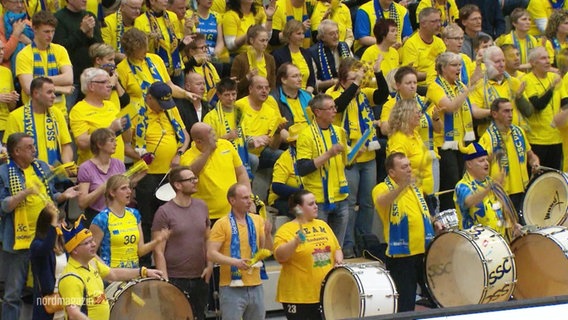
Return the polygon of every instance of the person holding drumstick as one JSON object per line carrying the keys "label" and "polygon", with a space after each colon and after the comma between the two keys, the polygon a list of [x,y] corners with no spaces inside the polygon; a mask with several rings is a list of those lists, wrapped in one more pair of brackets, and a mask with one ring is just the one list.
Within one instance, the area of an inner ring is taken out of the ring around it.
{"label": "person holding drumstick", "polygon": [[89,319],[109,319],[110,315],[109,303],[104,293],[103,279],[107,281],[125,281],[140,277],[162,278],[162,271],[143,267],[138,269],[126,268],[110,268],[95,257],[97,244],[91,232],[82,226],[80,217],[70,229],[62,228],[63,235],[65,240],[65,249],[69,254],[68,264],[63,271],[59,283],[59,290],[65,309],[67,319],[87,319],[87,314]]}
{"label": "person holding drumstick", "polygon": [[106,184],[105,196],[107,207],[100,212],[93,220],[90,227],[94,241],[96,242],[96,249],[101,249],[100,255],[103,261],[110,267],[133,268],[139,268],[139,257],[143,256],[152,251],[159,243],[168,239],[169,235],[169,229],[164,229],[149,242],[144,244],[144,235],[142,230],[140,213],[135,209],[127,207],[131,199],[132,191],[129,178],[123,175],[115,175],[110,178]]}
{"label": "person holding drumstick", "polygon": [[[505,179],[503,171],[496,181],[489,176],[489,164],[487,151],[475,141],[466,147],[460,144],[460,150],[463,154],[463,158],[465,162],[466,172],[461,180],[456,184],[454,198],[458,215],[458,224],[460,229],[466,229],[478,224],[488,227],[499,233],[510,242],[517,231],[520,231],[521,226],[517,222],[517,218],[509,215],[506,210],[507,203],[502,203],[509,200],[499,196],[502,189],[501,185]],[[511,227],[515,227],[511,234],[506,234]]]}
{"label": "person holding drumstick", "polygon": [[417,285],[425,273],[424,266],[424,254],[427,247],[434,237],[434,228],[430,220],[430,213],[421,189],[415,183],[410,160],[402,152],[395,152],[386,157],[385,165],[388,175],[385,180],[373,188],[372,194],[377,212],[383,224],[385,239],[388,245],[386,253],[387,257],[386,265],[395,284],[399,295],[398,300],[398,312],[414,311]]}
{"label": "person holding drumstick", "polygon": [[300,190],[290,196],[289,203],[292,213],[296,215],[295,219],[281,226],[276,232],[274,242],[274,255],[276,259],[282,266],[277,289],[276,300],[282,303],[286,317],[290,320],[321,319],[319,307],[321,284],[328,272],[335,266],[343,262],[343,255],[340,244],[328,224],[322,220],[317,219],[318,207],[314,194],[306,190]]}

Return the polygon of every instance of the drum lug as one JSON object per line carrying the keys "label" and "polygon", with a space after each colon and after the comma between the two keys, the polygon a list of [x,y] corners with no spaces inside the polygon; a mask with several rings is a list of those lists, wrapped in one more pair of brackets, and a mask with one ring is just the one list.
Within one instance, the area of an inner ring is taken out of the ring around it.
{"label": "drum lug", "polygon": [[485,263],[489,263],[493,261],[493,259],[483,259],[482,261]]}

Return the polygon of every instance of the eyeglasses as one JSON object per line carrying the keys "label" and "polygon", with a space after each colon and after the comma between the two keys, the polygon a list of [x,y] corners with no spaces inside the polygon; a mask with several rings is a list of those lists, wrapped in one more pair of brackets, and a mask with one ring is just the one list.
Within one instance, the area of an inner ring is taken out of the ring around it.
{"label": "eyeglasses", "polygon": [[322,111],[333,110],[337,110],[337,107],[335,106],[331,106],[333,107],[324,108],[320,108],[317,110],[324,110]]}
{"label": "eyeglasses", "polygon": [[90,82],[92,83],[103,84],[111,84],[110,80],[91,80]]}
{"label": "eyeglasses", "polygon": [[180,180],[177,182],[184,182],[188,181],[192,183],[196,183],[198,181],[198,177],[194,177],[196,176]]}

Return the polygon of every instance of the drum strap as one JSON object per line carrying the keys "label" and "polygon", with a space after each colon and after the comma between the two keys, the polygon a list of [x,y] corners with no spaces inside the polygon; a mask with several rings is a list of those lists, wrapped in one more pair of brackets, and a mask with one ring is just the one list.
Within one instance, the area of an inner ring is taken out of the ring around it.
{"label": "drum strap", "polygon": [[81,306],[81,312],[86,315],[88,316],[87,300],[88,296],[86,286],[82,278],[78,275],[74,273],[68,273],[61,275],[59,281],[60,283],[63,278],[70,276],[76,277],[78,279],[83,283],[83,302]]}

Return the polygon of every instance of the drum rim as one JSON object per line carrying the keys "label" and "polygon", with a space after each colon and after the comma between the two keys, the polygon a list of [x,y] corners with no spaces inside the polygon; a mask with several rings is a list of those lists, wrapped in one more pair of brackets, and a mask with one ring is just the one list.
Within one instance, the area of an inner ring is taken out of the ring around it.
{"label": "drum rim", "polygon": [[[440,307],[445,308],[436,297],[429,285],[429,280],[426,267],[428,255],[433,244],[442,236],[446,234],[453,233],[457,234],[473,244],[476,251],[481,260],[481,258],[485,258],[478,244],[468,234],[467,230],[476,227],[480,227],[493,233],[494,234],[499,235],[501,240],[505,244],[512,262],[512,272],[516,280],[516,267],[514,261],[514,256],[511,247],[507,243],[503,236],[491,228],[478,224],[468,229],[456,230],[451,229],[438,235],[431,241],[426,250],[424,256],[424,269],[423,273],[425,286],[434,302]],[[481,263],[484,270],[484,287],[487,288],[489,283],[487,264]],[[480,298],[478,304],[482,302],[485,298],[488,291],[485,288],[480,295]],[[510,296],[515,289],[515,282],[510,291]]]}
{"label": "drum rim", "polygon": [[[559,176],[563,178],[556,179],[560,181],[564,180],[566,187],[565,189],[568,190],[568,175],[561,171],[553,169],[555,170],[549,170],[542,173],[537,176],[532,178],[529,182],[526,188],[522,206],[523,217],[524,217],[526,224],[531,225],[537,225],[531,220],[530,215],[527,214],[529,208],[527,208],[527,204],[529,197],[529,192],[533,186],[535,184],[539,181],[544,179],[546,177],[555,177]],[[563,217],[553,225],[549,226],[555,226],[562,225],[568,218],[568,206]],[[547,226],[538,226],[541,227],[549,227]],[[530,221],[527,221],[527,217]]]}
{"label": "drum rim", "polygon": [[[346,269],[352,275],[356,275],[355,269],[354,271],[351,266],[371,264],[376,265],[377,268],[383,271],[387,278],[392,290],[393,294],[393,314],[398,311],[398,292],[396,286],[385,265],[380,261],[374,261],[370,263],[364,263],[366,262],[359,263],[345,264],[337,266],[333,268],[327,273],[322,282],[320,292],[320,311],[323,320],[326,320],[324,305],[324,298],[325,286],[329,279],[332,273],[337,269]],[[359,293],[359,306],[360,306],[358,318],[362,318],[365,314],[366,310],[366,299],[361,295],[365,293],[361,282],[359,278],[354,276],[356,284],[357,284]]]}

